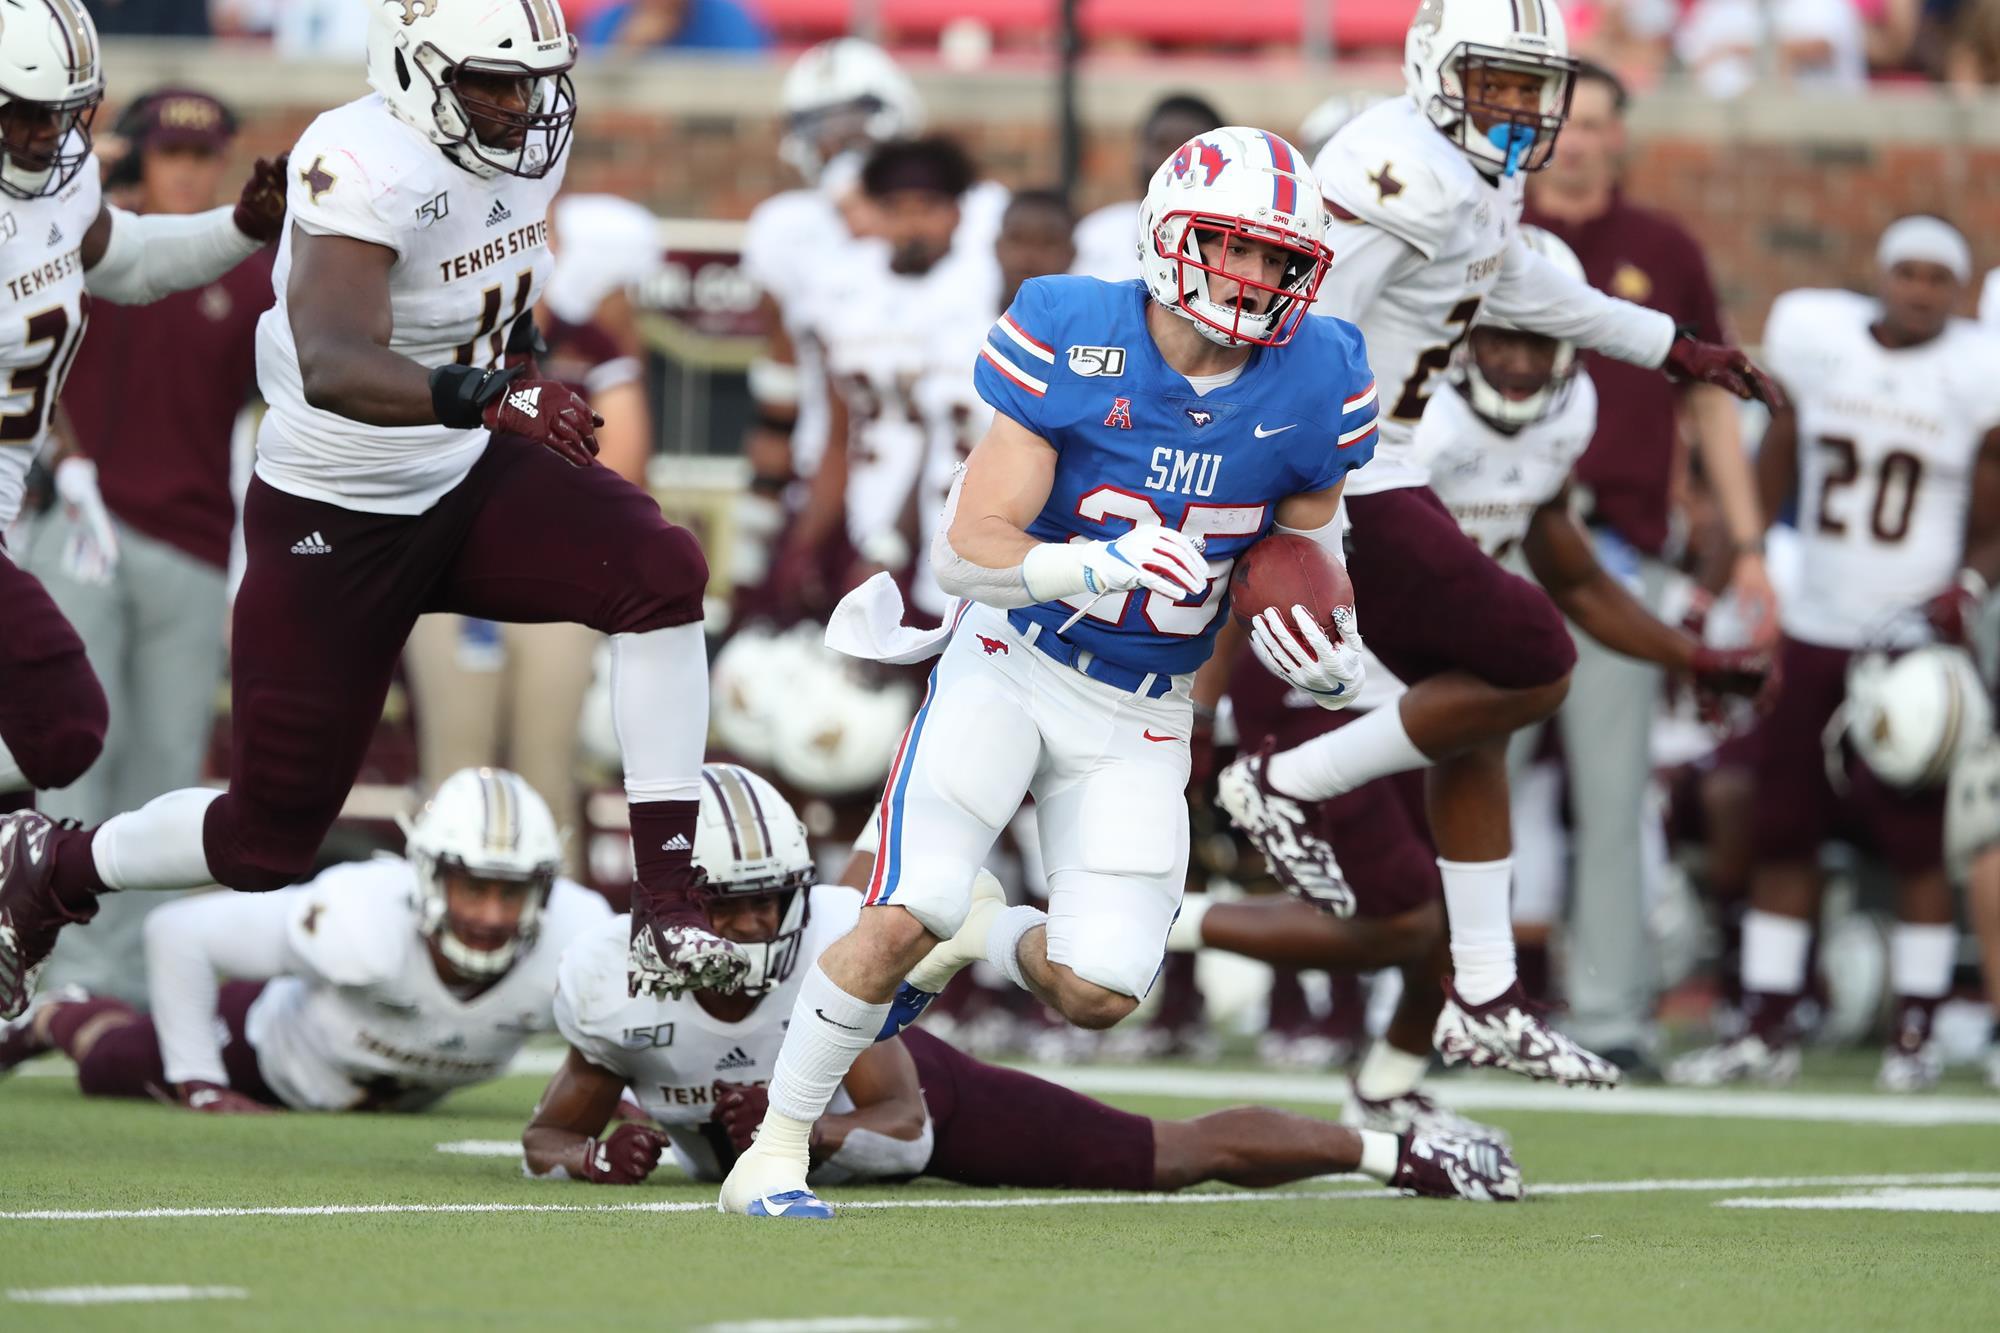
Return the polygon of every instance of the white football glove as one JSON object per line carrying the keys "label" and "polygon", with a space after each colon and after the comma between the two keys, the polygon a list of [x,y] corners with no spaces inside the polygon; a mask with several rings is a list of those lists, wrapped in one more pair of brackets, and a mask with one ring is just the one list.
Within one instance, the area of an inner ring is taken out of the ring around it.
{"label": "white football glove", "polygon": [[1029,594],[1037,603],[1086,594],[1096,597],[1143,588],[1180,601],[1207,592],[1209,573],[1201,539],[1155,524],[1146,524],[1110,541],[1043,543],[1030,550],[1020,570]]}
{"label": "white football glove", "polygon": [[1362,642],[1352,608],[1339,607],[1332,614],[1339,641],[1330,640],[1306,608],[1294,605],[1289,620],[1276,608],[1268,608],[1253,618],[1250,634],[1252,650],[1265,668],[1311,696],[1315,704],[1332,712],[1346,708],[1357,698],[1365,678]]}
{"label": "white football glove", "polygon": [[78,582],[100,586],[109,582],[119,562],[119,547],[114,524],[98,488],[96,463],[88,459],[74,456],[64,459],[54,471],[55,490],[77,526],[66,541],[60,558],[62,571]]}

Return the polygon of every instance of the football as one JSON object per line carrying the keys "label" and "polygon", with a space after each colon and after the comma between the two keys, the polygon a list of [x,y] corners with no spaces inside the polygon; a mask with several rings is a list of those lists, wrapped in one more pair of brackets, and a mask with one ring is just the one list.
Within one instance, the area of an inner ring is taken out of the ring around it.
{"label": "football", "polygon": [[1304,606],[1314,611],[1323,629],[1336,638],[1331,615],[1337,608],[1354,606],[1354,589],[1344,566],[1318,543],[1304,536],[1275,531],[1250,547],[1233,572],[1231,583],[1232,613],[1246,622],[1269,607]]}

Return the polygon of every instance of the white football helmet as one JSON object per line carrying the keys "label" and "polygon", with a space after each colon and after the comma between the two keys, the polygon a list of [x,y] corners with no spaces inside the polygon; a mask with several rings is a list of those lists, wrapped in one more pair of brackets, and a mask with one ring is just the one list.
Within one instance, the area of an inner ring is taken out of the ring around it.
{"label": "white football helmet", "polygon": [[1931,643],[1894,656],[1879,652],[1858,654],[1849,665],[1846,699],[1833,725],[1844,725],[1848,740],[1877,776],[1892,786],[1905,789],[1933,788],[1945,782],[1954,766],[1986,739],[1992,729],[1992,704],[1969,653],[1958,647]]}
{"label": "white football helmet", "polygon": [[800,656],[801,669],[790,678],[783,707],[774,714],[771,736],[773,763],[780,777],[800,790],[827,798],[878,791],[891,766],[900,740],[917,708],[917,692],[909,681],[868,679],[853,660],[826,647],[816,634],[812,647],[817,651]]}
{"label": "white football helmet", "polygon": [[809,914],[809,890],[815,878],[815,866],[804,825],[778,790],[763,777],[735,764],[716,763],[703,765],[701,795],[692,859],[702,881],[695,893],[705,900],[781,895],[778,933],[766,941],[737,941],[751,961],[740,992],[759,996],[786,980],[797,967]]}
{"label": "white football helmet", "polygon": [[80,0],[6,0],[0,7],[0,105],[31,104],[43,108],[54,124],[46,160],[22,161],[0,146],[0,189],[17,198],[30,199],[52,194],[65,187],[88,160],[91,150],[90,124],[105,90],[95,25]]}
{"label": "white football helmet", "polygon": [[[1434,125],[1479,166],[1509,176],[1517,170],[1540,170],[1552,159],[1556,139],[1568,114],[1577,63],[1569,57],[1565,22],[1554,0],[1422,0],[1406,34],[1404,69],[1408,94]],[[1476,69],[1533,73],[1542,80],[1537,110],[1525,111],[1470,97],[1467,74]]]}
{"label": "white football helmet", "polygon": [[892,139],[912,136],[922,129],[925,113],[913,83],[882,48],[860,38],[844,37],[819,43],[802,54],[787,73],[780,97],[786,129],[780,143],[780,157],[809,183],[817,184],[828,162],[843,153]]}
{"label": "white football helmet", "polygon": [[710,725],[716,742],[732,756],[759,766],[772,764],[776,746],[775,730],[781,714],[811,692],[805,681],[818,659],[820,629],[807,623],[779,635],[763,624],[750,624],[732,636],[715,656],[711,669]]}
{"label": "white football helmet", "polygon": [[[1547,417],[1565,401],[1574,383],[1578,359],[1573,341],[1549,338],[1554,345],[1554,361],[1547,381],[1523,398],[1510,397],[1480,369],[1478,330],[1482,328],[1532,333],[1501,316],[1483,309],[1476,319],[1472,335],[1461,341],[1454,351],[1450,375],[1477,414],[1500,429],[1510,431]],[[1525,225],[1519,230],[1524,244],[1566,274],[1584,283],[1584,270],[1578,257],[1560,238],[1539,227]]]}
{"label": "white football helmet", "polygon": [[[532,945],[563,854],[562,838],[548,806],[525,780],[510,771],[469,767],[449,775],[414,820],[399,820],[406,835],[406,856],[415,869],[421,931],[457,970],[469,977],[488,978],[504,974],[522,950]],[[532,888],[513,937],[498,948],[477,949],[452,933],[445,881],[451,871],[482,879],[521,882]]]}
{"label": "white football helmet", "polygon": [[[1144,276],[1153,298],[1191,321],[1204,337],[1223,346],[1281,346],[1292,338],[1311,305],[1333,255],[1325,240],[1328,218],[1321,190],[1304,157],[1283,138],[1255,128],[1232,126],[1209,131],[1185,143],[1155,171],[1141,206],[1138,252]],[[1201,239],[1240,237],[1276,245],[1290,258],[1277,286],[1236,277],[1202,258]],[[1237,284],[1237,296],[1222,302],[1210,297],[1211,277]],[[1255,290],[1270,293],[1267,309],[1252,312],[1241,299]]]}
{"label": "white football helmet", "polygon": [[[368,46],[368,81],[394,114],[436,142],[455,164],[485,179],[507,174],[535,179],[546,175],[565,152],[578,105],[570,72],[577,59],[577,40],[568,32],[558,0],[468,3],[463,0],[369,0],[373,7]],[[455,86],[460,76],[532,80],[526,105],[521,110],[464,95]],[[489,143],[476,132],[475,120],[503,127],[506,143]]]}

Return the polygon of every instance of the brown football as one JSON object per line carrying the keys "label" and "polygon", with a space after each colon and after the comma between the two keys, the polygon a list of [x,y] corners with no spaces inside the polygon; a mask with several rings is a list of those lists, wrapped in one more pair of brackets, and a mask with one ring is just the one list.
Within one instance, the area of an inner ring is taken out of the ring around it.
{"label": "brown football", "polygon": [[1336,608],[1354,606],[1354,589],[1344,566],[1318,543],[1303,536],[1274,532],[1252,545],[1236,566],[1231,581],[1232,612],[1245,622],[1269,607],[1304,606],[1313,612],[1330,637],[1337,637],[1331,617]]}

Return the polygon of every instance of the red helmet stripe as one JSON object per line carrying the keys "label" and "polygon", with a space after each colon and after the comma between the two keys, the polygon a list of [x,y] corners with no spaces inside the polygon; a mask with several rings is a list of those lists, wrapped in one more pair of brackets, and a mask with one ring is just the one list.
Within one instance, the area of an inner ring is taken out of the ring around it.
{"label": "red helmet stripe", "polygon": [[1281,214],[1291,215],[1297,212],[1297,183],[1293,174],[1296,168],[1292,152],[1285,141],[1265,131],[1259,131],[1269,146],[1275,171],[1273,209]]}

